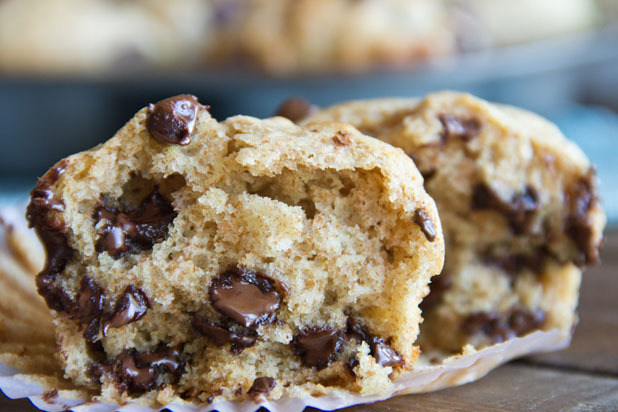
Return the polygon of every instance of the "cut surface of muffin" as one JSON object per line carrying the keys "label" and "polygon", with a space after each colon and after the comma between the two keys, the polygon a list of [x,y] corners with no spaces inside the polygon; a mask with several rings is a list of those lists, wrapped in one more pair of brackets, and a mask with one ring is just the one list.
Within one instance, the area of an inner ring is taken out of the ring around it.
{"label": "cut surface of muffin", "polygon": [[569,331],[574,323],[582,267],[597,262],[605,219],[598,195],[598,183],[593,166],[575,144],[567,140],[554,125],[534,114],[512,107],[492,104],[467,94],[443,92],[429,95],[423,99],[381,99],[343,103],[307,115],[305,121],[340,121],[350,123],[363,132],[403,149],[415,162],[425,179],[425,188],[436,201],[444,229],[446,248],[445,266],[441,276],[432,279],[431,292],[421,305],[425,321],[421,328],[421,348],[457,352],[469,343],[478,348],[537,330],[559,329]]}
{"label": "cut surface of muffin", "polygon": [[346,124],[322,123],[300,127],[283,118],[257,119],[238,115],[218,123],[192,95],[180,95],[142,109],[109,142],[60,161],[39,180],[26,214],[45,246],[48,261],[37,279],[38,290],[52,310],[61,360],[68,378],[99,393],[103,401],[119,403],[133,400],[153,405],[181,402],[207,403],[217,399],[253,399],[326,394],[339,389],[368,394],[387,393],[397,375],[412,368],[419,351],[415,343],[421,322],[419,304],[428,291],[429,278],[441,271],[444,250],[441,226],[433,200],[424,191],[421,175],[402,151],[368,137]]}

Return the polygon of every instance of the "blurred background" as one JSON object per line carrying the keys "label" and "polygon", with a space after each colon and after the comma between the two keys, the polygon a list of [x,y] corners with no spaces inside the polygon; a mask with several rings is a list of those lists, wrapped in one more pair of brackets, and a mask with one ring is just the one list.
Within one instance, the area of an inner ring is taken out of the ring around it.
{"label": "blurred background", "polygon": [[602,195],[611,223],[618,221],[618,0],[116,0],[0,0],[0,206],[24,198],[39,176],[62,157],[105,141],[140,108],[167,96],[183,93],[195,94],[219,120],[238,113],[264,117],[274,114],[279,104],[288,97],[302,97],[319,106],[351,99],[387,96],[415,96],[442,89],[467,91],[493,101],[517,105],[537,112],[556,122],[567,136],[578,143],[597,166],[601,180]]}

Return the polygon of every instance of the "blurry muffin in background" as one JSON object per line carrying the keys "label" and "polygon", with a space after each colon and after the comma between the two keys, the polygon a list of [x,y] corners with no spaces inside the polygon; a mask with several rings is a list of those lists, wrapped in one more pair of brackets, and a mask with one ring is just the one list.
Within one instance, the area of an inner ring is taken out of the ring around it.
{"label": "blurry muffin in background", "polygon": [[591,0],[447,0],[458,39],[458,46],[465,50],[473,50],[491,47],[519,44],[582,31],[596,26],[599,22],[599,12],[596,1]]}
{"label": "blurry muffin in background", "polygon": [[432,0],[372,0],[360,1],[338,0],[253,0],[245,3],[244,15],[235,32],[237,49],[235,51],[272,73],[347,71],[361,71],[378,66],[396,66],[426,59],[433,56],[441,56],[453,53],[453,37],[449,27],[447,11],[442,3]]}
{"label": "blurry muffin in background", "polygon": [[0,3],[0,70],[8,72],[67,73],[87,73],[121,69],[132,66],[186,66],[200,59],[196,50],[201,50],[210,37],[208,24],[210,10],[207,2],[200,0],[179,0],[172,2],[164,0],[107,1],[103,0],[7,0]]}
{"label": "blurry muffin in background", "polygon": [[128,68],[203,69],[218,67],[261,71],[278,75],[312,73],[363,72],[384,68],[401,67],[413,68],[416,63],[463,52],[528,42],[588,29],[600,23],[596,0],[293,0],[153,0],[117,1],[111,0],[5,0],[0,3],[0,71],[12,73],[81,73],[117,72]]}

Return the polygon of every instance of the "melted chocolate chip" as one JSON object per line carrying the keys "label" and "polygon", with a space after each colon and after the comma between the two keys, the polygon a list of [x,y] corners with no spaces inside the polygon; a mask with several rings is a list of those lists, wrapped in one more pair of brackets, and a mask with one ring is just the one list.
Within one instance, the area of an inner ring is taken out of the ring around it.
{"label": "melted chocolate chip", "polygon": [[318,110],[317,106],[313,105],[306,100],[301,98],[289,98],[282,103],[277,110],[275,115],[284,117],[292,121],[292,122],[296,122],[314,113]]}
{"label": "melted chocolate chip", "polygon": [[34,228],[46,251],[46,260],[45,267],[38,275],[36,281],[38,292],[45,300],[49,308],[59,311],[69,310],[72,305],[72,301],[63,289],[55,285],[56,276],[63,270],[73,255],[73,249],[69,246],[66,234],[67,229],[60,213],[64,210],[64,203],[56,198],[54,192],[50,189],[57,181],[64,172],[68,162],[64,160],[48,171],[37,183],[31,194],[31,200],[26,211],[26,216],[29,222],[29,227]]}
{"label": "melted chocolate chip", "polygon": [[148,298],[144,292],[133,285],[129,285],[118,299],[115,304],[113,312],[104,323],[103,328],[103,334],[106,335],[109,328],[118,328],[142,318],[150,307]]}
{"label": "melted chocolate chip", "polygon": [[423,312],[428,311],[438,305],[441,301],[443,294],[451,287],[452,283],[452,279],[443,272],[443,273],[438,276],[432,277],[430,286],[430,290],[429,294],[425,297],[421,303],[420,307]]}
{"label": "melted chocolate chip", "polygon": [[215,309],[244,327],[254,327],[260,324],[273,322],[275,318],[275,312],[281,303],[281,296],[275,289],[275,281],[243,267],[234,267],[224,272],[212,281],[209,291],[211,301]]}
{"label": "melted chocolate chip", "polygon": [[87,342],[92,343],[96,341],[98,337],[100,326],[100,320],[104,310],[105,298],[99,285],[93,280],[86,276],[81,279],[81,287],[72,311],[72,317],[76,319],[87,326],[84,332],[84,337]]}
{"label": "melted chocolate chip", "polygon": [[402,359],[400,354],[385,343],[381,341],[377,341],[374,345],[371,352],[372,355],[375,359],[378,364],[384,367],[390,366],[391,367],[398,365],[402,363]]}
{"label": "melted chocolate chip", "polygon": [[247,393],[254,398],[258,398],[261,395],[267,396],[270,392],[276,385],[276,381],[271,377],[260,377],[255,379],[251,387]]}
{"label": "melted chocolate chip", "polygon": [[467,142],[478,135],[482,127],[481,123],[476,119],[473,118],[469,119],[465,119],[449,114],[440,114],[438,117],[443,126],[442,139],[444,143],[452,139],[461,139]]}
{"label": "melted chocolate chip", "polygon": [[354,339],[358,342],[365,341],[369,345],[371,354],[379,365],[384,367],[389,366],[393,367],[402,364],[403,360],[400,354],[391,348],[389,344],[382,338],[377,337],[370,333],[365,326],[361,324],[359,320],[353,317],[348,317],[347,324],[346,334],[348,338]]}
{"label": "melted chocolate chip", "polygon": [[295,345],[298,353],[301,357],[303,364],[308,367],[315,367],[322,369],[335,359],[340,349],[343,342],[343,334],[338,330],[327,328],[310,328],[295,337]]}
{"label": "melted chocolate chip", "polygon": [[497,266],[513,279],[517,277],[523,270],[527,269],[536,274],[540,274],[544,271],[545,263],[550,257],[549,252],[544,248],[536,248],[529,254],[509,254],[502,256],[492,256],[490,252],[486,253],[483,258],[484,262],[487,264]]}
{"label": "melted chocolate chip", "polygon": [[589,218],[590,211],[598,200],[598,196],[596,192],[593,180],[594,176],[594,171],[590,171],[588,175],[577,180],[567,193],[570,205],[570,210],[566,222],[566,231],[568,235],[573,241],[580,252],[580,256],[575,257],[575,261],[578,265],[593,264],[598,263],[599,259],[598,250],[599,246],[596,242]]}
{"label": "melted chocolate chip", "polygon": [[435,240],[437,233],[434,225],[430,217],[424,209],[416,209],[414,216],[414,221],[420,228],[423,233],[424,233],[427,240],[431,241]]}
{"label": "melted chocolate chip", "polygon": [[472,314],[465,318],[461,327],[465,334],[472,335],[478,333],[482,333],[491,339],[495,343],[502,342],[517,336],[521,336],[541,327],[544,323],[546,318],[545,313],[540,310],[532,312],[526,309],[516,307],[511,309],[509,312],[502,314],[495,312],[480,312]]}
{"label": "melted chocolate chip", "polygon": [[179,95],[162,100],[155,104],[149,104],[146,125],[148,132],[157,140],[162,143],[176,144],[181,145],[188,145],[191,139],[191,135],[195,126],[195,121],[197,113],[201,106],[195,96],[191,95]]}
{"label": "melted chocolate chip", "polygon": [[211,322],[198,314],[193,314],[193,326],[199,333],[212,339],[215,345],[219,347],[229,343],[231,344],[231,351],[234,353],[239,353],[246,348],[254,345],[257,339],[257,336],[255,332],[250,330],[236,331],[229,329]]}
{"label": "melted chocolate chip", "polygon": [[504,215],[507,219],[514,234],[524,234],[529,232],[537,210],[538,210],[538,195],[535,189],[527,185],[524,192],[515,195],[509,203],[500,198],[499,195],[485,184],[482,183],[475,186],[473,190],[472,201],[472,209],[481,210],[493,209]]}
{"label": "melted chocolate chip", "polygon": [[95,212],[95,218],[97,222],[103,219],[107,222],[97,242],[97,251],[107,251],[110,256],[117,259],[127,254],[133,254],[152,249],[153,245],[163,240],[168,234],[169,226],[177,215],[174,210],[171,202],[161,195],[156,188],[147,198],[143,200],[138,209],[133,211],[121,211],[100,207]]}
{"label": "melted chocolate chip", "polygon": [[104,373],[118,383],[119,388],[131,394],[139,394],[152,389],[157,388],[168,382],[176,382],[183,370],[184,366],[180,356],[182,351],[180,347],[169,347],[162,345],[156,350],[140,353],[133,349],[125,350],[114,358],[106,361],[102,364],[93,364],[90,369],[92,378],[99,379]]}

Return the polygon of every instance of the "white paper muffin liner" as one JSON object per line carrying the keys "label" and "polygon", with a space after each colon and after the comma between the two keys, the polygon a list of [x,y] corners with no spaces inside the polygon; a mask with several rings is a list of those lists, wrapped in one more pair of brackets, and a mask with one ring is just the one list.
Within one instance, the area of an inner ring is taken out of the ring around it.
{"label": "white paper muffin liner", "polygon": [[[428,392],[476,381],[500,365],[512,359],[526,355],[563,349],[570,344],[571,332],[556,329],[548,331],[537,331],[523,337],[514,338],[502,343],[489,346],[477,351],[471,348],[463,353],[443,359],[439,365],[434,365],[429,361],[430,355],[422,354],[413,371],[398,377],[391,393],[378,396],[364,396],[343,390],[336,391],[333,395],[318,397],[287,397],[274,401],[267,400],[260,403],[242,402],[216,401],[208,405],[195,405],[187,403],[165,405],[157,409],[137,404],[115,405],[100,402],[95,398],[90,400],[83,390],[62,390],[54,391],[54,387],[45,386],[41,375],[24,373],[14,367],[0,362],[0,389],[11,399],[28,398],[38,408],[45,411],[61,411],[69,409],[76,412],[110,412],[114,411],[133,412],[150,412],[167,408],[174,412],[205,412],[215,410],[222,412],[252,412],[264,407],[273,412],[300,412],[306,407],[312,407],[324,410],[333,410],[358,404],[375,402],[399,395]],[[23,232],[27,230],[23,216],[25,204],[3,209],[0,214],[5,224],[12,225],[16,231]],[[0,250],[6,254],[11,254],[6,242],[0,242]],[[38,242],[32,233],[22,233],[22,239],[32,239],[32,242]],[[41,248],[36,244],[32,244],[32,248]]]}

